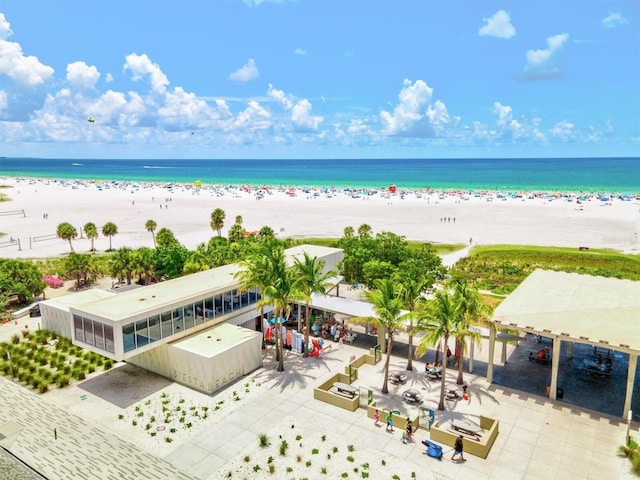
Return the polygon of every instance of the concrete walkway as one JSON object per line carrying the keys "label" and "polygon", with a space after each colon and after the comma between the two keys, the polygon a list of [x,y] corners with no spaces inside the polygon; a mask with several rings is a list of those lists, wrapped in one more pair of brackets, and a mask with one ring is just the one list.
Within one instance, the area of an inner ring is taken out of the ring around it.
{"label": "concrete walkway", "polygon": [[[599,480],[611,478],[627,478],[628,463],[616,457],[616,448],[624,442],[627,425],[619,419],[577,409],[562,403],[488,384],[481,378],[466,374],[471,401],[448,404],[446,412],[438,412],[436,421],[445,421],[453,415],[483,415],[497,418],[500,423],[500,434],[488,458],[484,460],[469,456],[465,465],[444,461],[440,462],[425,456],[420,440],[428,437],[428,431],[421,429],[416,433],[416,442],[404,446],[399,440],[400,431],[392,434],[373,426],[364,409],[350,412],[335,408],[313,399],[313,386],[336,371],[343,371],[348,359],[363,351],[355,346],[345,346],[327,355],[327,359],[306,359],[288,353],[286,373],[278,373],[270,363],[254,374],[267,386],[259,395],[178,447],[164,458],[159,458],[114,435],[52,405],[47,399],[0,377],[0,425],[1,445],[50,479],[221,479],[229,462],[256,447],[258,434],[286,429],[292,421],[301,428],[341,435],[356,445],[357,451],[376,450],[382,456],[394,456],[410,462],[428,478],[455,479],[557,479]],[[379,406],[399,401],[399,396],[405,388],[420,388],[425,396],[425,406],[435,408],[440,384],[429,385],[424,379],[418,362],[405,385],[390,385],[390,394],[379,394],[382,364],[360,368],[357,385],[373,389]],[[406,359],[392,356],[391,369],[406,367]],[[450,372],[449,383],[455,383],[454,372]]]}

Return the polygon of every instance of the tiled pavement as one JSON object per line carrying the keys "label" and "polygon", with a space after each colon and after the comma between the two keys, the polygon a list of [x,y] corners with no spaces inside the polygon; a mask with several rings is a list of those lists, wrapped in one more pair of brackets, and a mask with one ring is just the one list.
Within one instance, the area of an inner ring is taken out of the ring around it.
{"label": "tiled pavement", "polygon": [[[617,447],[623,443],[627,427],[622,420],[579,409],[541,397],[486,384],[485,380],[466,374],[472,400],[448,406],[448,411],[438,414],[437,420],[443,421],[455,414],[482,415],[499,418],[500,434],[487,460],[472,457],[463,465],[445,461],[439,462],[425,456],[420,441],[403,446],[395,436],[375,428],[363,409],[353,412],[344,411],[314,400],[312,386],[332,371],[343,370],[346,359],[360,351],[356,347],[346,346],[328,355],[335,357],[323,367],[305,372],[305,382],[273,381],[270,387],[219,422],[191,438],[164,458],[159,458],[91,423],[58,408],[25,388],[0,377],[0,433],[9,434],[0,443],[15,455],[52,480],[85,479],[212,479],[223,477],[216,473],[250,444],[254,444],[258,435],[293,421],[302,428],[313,428],[342,435],[365,448],[374,448],[387,455],[393,455],[416,464],[429,478],[514,480],[521,479],[557,479],[597,480],[626,478],[628,464],[616,456]],[[413,371],[405,386],[391,386],[389,396],[375,395],[379,405],[394,401],[404,388],[424,388],[427,406],[434,406],[438,388],[426,385],[419,371]],[[382,366],[381,362],[378,366],[361,368],[357,385],[379,387]],[[265,383],[281,374],[265,369],[260,372]],[[406,361],[394,356],[391,368],[402,368]],[[428,432],[420,429],[415,437],[419,440],[428,438]]]}

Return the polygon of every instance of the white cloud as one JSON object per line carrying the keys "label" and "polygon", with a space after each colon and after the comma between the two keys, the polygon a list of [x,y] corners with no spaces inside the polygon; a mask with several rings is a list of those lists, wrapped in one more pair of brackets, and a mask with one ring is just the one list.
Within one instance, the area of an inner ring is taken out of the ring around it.
{"label": "white cloud", "polygon": [[115,80],[114,79],[111,73],[107,73],[105,76],[105,80],[107,83],[111,83]]}
{"label": "white cloud", "polygon": [[8,105],[7,96],[6,92],[2,90],[0,90],[0,112],[1,112],[6,109]]}
{"label": "white cloud", "polygon": [[139,55],[134,53],[126,56],[124,68],[132,71],[132,79],[135,81],[143,80],[148,76],[153,90],[155,93],[164,93],[169,82],[169,81],[158,65],[152,62],[146,54]]}
{"label": "white cloud", "polygon": [[5,40],[10,36],[13,34],[13,33],[10,27],[10,24],[6,19],[5,15],[2,13],[0,13],[0,40]]}
{"label": "white cloud", "polygon": [[0,40],[0,75],[6,75],[20,85],[32,87],[44,84],[51,79],[54,73],[54,69],[41,63],[36,56],[24,56],[21,47],[18,43],[11,42],[4,40]]}
{"label": "white cloud", "polygon": [[498,10],[492,17],[484,19],[485,24],[479,30],[479,35],[484,36],[490,36],[507,39],[512,37],[517,33],[511,22],[509,14],[503,10]]}
{"label": "white cloud", "polygon": [[307,55],[309,53],[307,51],[301,48],[297,48],[294,50],[294,54],[298,55],[303,56]]}
{"label": "white cloud", "polygon": [[95,66],[88,66],[85,62],[79,61],[69,64],[67,67],[67,81],[73,86],[80,89],[93,89],[99,78],[100,74]]}
{"label": "white cloud", "polygon": [[246,109],[238,114],[232,122],[232,126],[234,130],[243,131],[252,131],[268,129],[271,125],[271,113],[255,101],[250,101]]}
{"label": "white cloud", "polygon": [[564,120],[557,123],[550,129],[550,134],[554,137],[563,140],[569,140],[574,139],[576,133],[575,130],[575,125],[568,121]]}
{"label": "white cloud", "polygon": [[[418,137],[426,137],[433,136],[433,129],[427,112],[432,98],[433,89],[426,84],[423,80],[418,80],[412,84],[410,80],[405,79],[403,83],[403,87],[398,96],[399,102],[394,109],[392,113],[384,110],[379,114],[384,127],[384,133],[387,135],[392,135]],[[443,108],[444,104],[441,105],[439,109]]]}
{"label": "white cloud", "polygon": [[268,97],[276,101],[282,105],[286,110],[290,110],[293,106],[293,102],[291,98],[290,98],[281,90],[276,89],[269,83],[267,93]]}
{"label": "white cloud", "polygon": [[228,78],[233,81],[241,83],[245,83],[254,80],[260,75],[256,66],[253,58],[250,58],[246,64],[242,67],[236,71],[230,74]]}
{"label": "white cloud", "polygon": [[552,61],[554,56],[562,47],[569,38],[569,34],[563,33],[546,38],[547,48],[535,50],[530,50],[526,52],[526,57],[527,63],[525,67],[525,72],[532,78],[549,78],[555,76],[559,73],[559,69],[553,65]]}
{"label": "white cloud", "polygon": [[315,131],[323,120],[323,118],[319,116],[315,116],[311,115],[312,105],[307,99],[303,99],[296,104],[292,109],[291,118],[295,130],[301,132]]}
{"label": "white cloud", "polygon": [[172,92],[168,92],[165,98],[164,105],[159,108],[157,112],[159,122],[171,130],[180,130],[210,124],[211,117],[215,116],[211,107],[204,101],[197,98],[195,94],[186,92],[182,87],[176,87]]}
{"label": "white cloud", "polygon": [[615,28],[621,25],[628,23],[627,19],[623,15],[618,12],[610,12],[609,15],[602,20],[602,26],[605,28]]}

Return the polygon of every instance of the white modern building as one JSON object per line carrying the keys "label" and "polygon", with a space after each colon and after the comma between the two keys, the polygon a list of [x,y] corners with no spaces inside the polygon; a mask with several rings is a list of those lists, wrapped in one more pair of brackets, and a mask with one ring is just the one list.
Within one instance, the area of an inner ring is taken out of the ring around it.
{"label": "white modern building", "polygon": [[[232,264],[120,293],[93,290],[41,302],[43,327],[71,339],[77,345],[118,361],[125,361],[209,393],[222,387],[226,383],[257,368],[262,365],[261,342],[258,323],[260,311],[255,308],[261,294],[258,290],[242,291],[235,276],[241,267],[236,264]],[[338,271],[337,265],[343,258],[342,249],[305,245],[285,250],[287,263],[306,254],[324,261],[326,270]],[[228,366],[218,368],[221,363]]]}

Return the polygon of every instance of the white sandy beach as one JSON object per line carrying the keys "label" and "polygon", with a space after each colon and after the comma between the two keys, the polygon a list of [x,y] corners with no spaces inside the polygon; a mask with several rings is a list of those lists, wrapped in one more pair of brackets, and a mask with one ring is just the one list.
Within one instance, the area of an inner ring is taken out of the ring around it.
{"label": "white sandy beach", "polygon": [[[109,220],[118,226],[118,234],[113,237],[113,248],[153,246],[151,234],[143,227],[147,219],[153,219],[159,228],[169,228],[181,243],[191,249],[215,236],[209,225],[211,212],[218,207],[227,212],[223,236],[238,214],[242,216],[246,231],[255,231],[268,224],[281,237],[340,237],[347,226],[371,225],[373,232],[390,231],[404,236],[409,240],[466,244],[473,238],[473,244],[525,244],[547,246],[606,248],[632,253],[640,252],[640,203],[637,199],[623,200],[612,197],[605,201],[593,196],[581,201],[574,195],[554,196],[528,192],[510,196],[496,191],[481,194],[425,192],[408,192],[404,195],[383,193],[355,196],[338,188],[332,195],[319,190],[271,189],[259,200],[254,189],[203,185],[199,190],[189,185],[175,185],[171,188],[162,185],[134,183],[100,183],[0,178],[0,184],[11,187],[0,190],[12,200],[0,203],[0,231],[7,235],[0,240],[0,256],[7,258],[47,257],[66,254],[69,250],[68,242],[55,238],[56,226],[62,222],[69,222],[77,228],[79,235],[84,224],[92,221],[100,229]],[[73,241],[76,252],[89,252],[91,242],[84,237]],[[109,249],[109,239],[101,235],[94,243],[99,252]],[[25,215],[5,215],[10,212],[23,210]]]}

